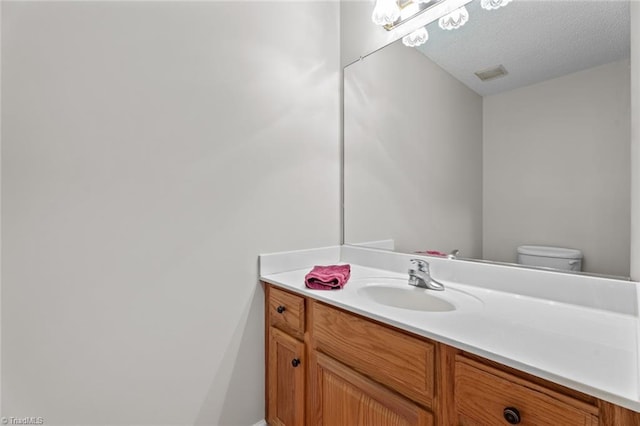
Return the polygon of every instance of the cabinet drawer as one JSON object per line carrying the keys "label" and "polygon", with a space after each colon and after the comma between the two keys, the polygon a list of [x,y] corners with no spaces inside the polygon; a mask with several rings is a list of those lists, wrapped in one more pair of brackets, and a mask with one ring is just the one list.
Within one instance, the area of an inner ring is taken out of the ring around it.
{"label": "cabinet drawer", "polygon": [[[597,408],[583,402],[506,373],[457,355],[455,365],[455,402],[459,425],[484,425],[482,426],[516,424],[514,416],[519,417],[519,425],[551,426],[598,425]],[[506,419],[511,416],[511,423]]]}
{"label": "cabinet drawer", "polygon": [[358,371],[420,403],[430,407],[433,401],[434,389],[434,344],[405,334],[354,315],[314,302],[312,306],[312,335],[316,348]]}
{"label": "cabinet drawer", "polygon": [[278,328],[300,339],[303,339],[305,327],[304,302],[304,298],[273,287],[269,287],[269,324]]}

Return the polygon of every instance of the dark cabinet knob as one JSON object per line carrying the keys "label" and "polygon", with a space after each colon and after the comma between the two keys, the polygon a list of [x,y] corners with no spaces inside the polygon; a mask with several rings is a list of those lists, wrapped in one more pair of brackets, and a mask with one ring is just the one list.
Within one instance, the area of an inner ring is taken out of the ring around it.
{"label": "dark cabinet knob", "polygon": [[276,308],[277,312],[281,314],[286,310],[285,306],[284,306],[281,305]]}
{"label": "dark cabinet knob", "polygon": [[512,407],[506,407],[503,412],[504,419],[509,423],[512,424],[517,424],[521,422],[521,419],[519,411],[516,408]]}
{"label": "dark cabinet knob", "polygon": [[296,359],[293,359],[291,363],[293,367],[298,367],[300,364],[300,360],[298,358],[294,358]]}

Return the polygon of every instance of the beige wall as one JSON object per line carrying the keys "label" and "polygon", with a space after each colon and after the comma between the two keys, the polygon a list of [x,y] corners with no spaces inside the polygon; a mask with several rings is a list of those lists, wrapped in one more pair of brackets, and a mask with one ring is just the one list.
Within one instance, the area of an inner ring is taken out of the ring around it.
{"label": "beige wall", "polygon": [[431,249],[448,251],[457,248],[467,257],[480,257],[482,237],[482,98],[463,85],[416,50],[397,42],[345,69],[345,103],[344,108],[345,136],[345,242],[353,243],[394,238],[396,250],[406,252]]}
{"label": "beige wall", "polygon": [[584,271],[629,276],[630,195],[629,132],[630,127],[629,62],[625,60],[593,68],[527,87],[483,98],[484,166],[483,251],[485,259],[512,262],[516,260],[516,246],[523,244],[551,245],[581,249],[584,254]]}
{"label": "beige wall", "polygon": [[640,117],[640,73],[635,70],[640,70],[640,2],[632,1],[630,7],[631,29],[631,53],[630,55],[631,67],[634,71],[631,74],[631,109],[634,113],[631,119],[631,168],[632,172],[631,187],[631,276],[635,281],[640,281]]}
{"label": "beige wall", "polygon": [[339,4],[330,2],[2,2],[2,371],[2,416],[43,416],[47,425],[179,425],[249,425],[264,417],[263,296],[257,281],[258,253],[331,245],[339,242]]}

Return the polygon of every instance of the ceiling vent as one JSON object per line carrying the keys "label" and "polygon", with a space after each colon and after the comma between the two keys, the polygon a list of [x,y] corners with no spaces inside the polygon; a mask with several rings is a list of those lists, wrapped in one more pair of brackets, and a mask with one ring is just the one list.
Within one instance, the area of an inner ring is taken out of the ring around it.
{"label": "ceiling vent", "polygon": [[487,81],[506,76],[508,73],[506,69],[505,69],[503,65],[499,65],[494,67],[473,73],[482,81]]}

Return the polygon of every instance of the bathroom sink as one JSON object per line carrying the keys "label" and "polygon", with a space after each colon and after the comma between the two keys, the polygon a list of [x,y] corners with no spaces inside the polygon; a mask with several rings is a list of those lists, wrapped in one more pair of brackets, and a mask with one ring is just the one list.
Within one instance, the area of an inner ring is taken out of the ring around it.
{"label": "bathroom sink", "polygon": [[470,294],[464,291],[451,288],[447,288],[443,291],[436,291],[419,288],[408,285],[406,281],[395,279],[386,279],[382,280],[373,280],[358,289],[358,294],[363,297],[375,303],[401,309],[429,312],[450,312],[455,310],[482,306],[481,300]]}
{"label": "bathroom sink", "polygon": [[403,288],[381,285],[370,285],[359,290],[360,294],[377,303],[398,308],[413,310],[436,312],[441,312],[452,311],[456,309],[455,305],[441,297],[435,295],[433,291],[412,287]]}

